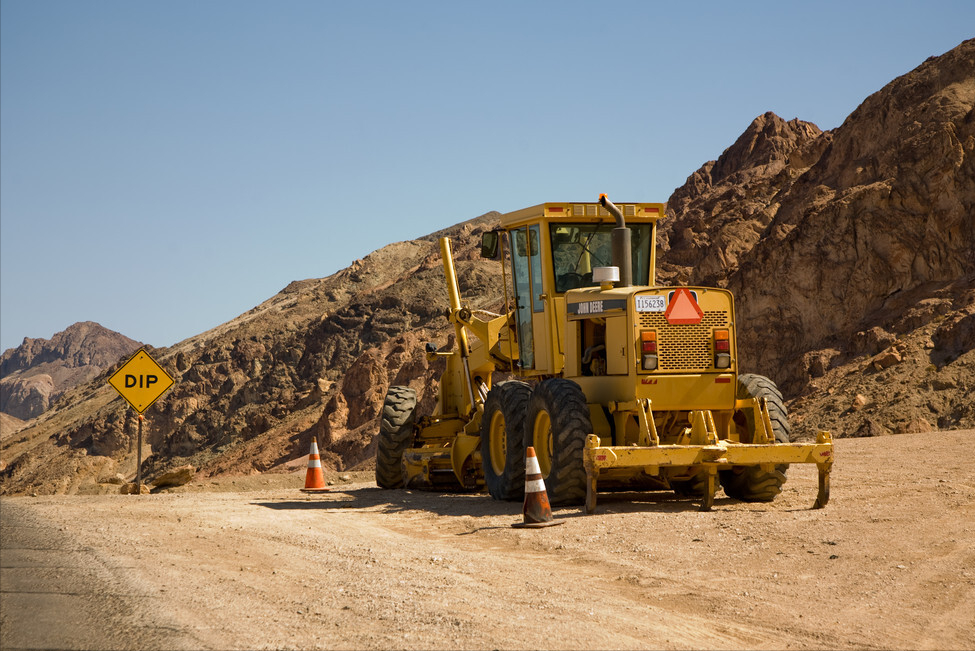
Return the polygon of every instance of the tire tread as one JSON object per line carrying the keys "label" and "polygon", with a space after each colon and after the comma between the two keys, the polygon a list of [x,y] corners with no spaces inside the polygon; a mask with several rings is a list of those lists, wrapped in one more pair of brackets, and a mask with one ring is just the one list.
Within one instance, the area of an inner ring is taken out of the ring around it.
{"label": "tire tread", "polygon": [[[761,466],[745,466],[719,472],[720,483],[726,494],[734,498],[749,502],[771,502],[781,491],[786,479],[787,464],[777,464],[771,472],[762,470]],[[783,396],[773,381],[766,377],[754,374],[740,374],[738,378],[737,398],[766,398],[774,437],[777,443],[789,443],[791,431]],[[751,428],[754,428],[751,415],[746,413],[746,420]]]}
{"label": "tire tread", "polygon": [[409,387],[397,386],[389,386],[381,413],[377,446],[376,473],[376,484],[382,488],[389,489],[403,488],[404,484],[402,465],[403,454],[412,441],[416,407],[416,392]]}

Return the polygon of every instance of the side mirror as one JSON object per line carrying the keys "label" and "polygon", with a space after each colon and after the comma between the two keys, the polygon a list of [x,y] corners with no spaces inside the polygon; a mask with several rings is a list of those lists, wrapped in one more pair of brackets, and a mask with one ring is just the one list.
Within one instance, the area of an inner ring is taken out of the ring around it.
{"label": "side mirror", "polygon": [[487,259],[500,259],[500,233],[496,231],[490,231],[482,234],[481,247],[481,257]]}

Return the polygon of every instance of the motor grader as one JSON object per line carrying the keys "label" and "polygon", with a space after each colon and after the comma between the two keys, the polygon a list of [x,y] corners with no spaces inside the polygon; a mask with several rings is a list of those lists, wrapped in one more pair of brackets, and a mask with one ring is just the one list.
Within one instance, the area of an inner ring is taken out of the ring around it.
{"label": "motor grader", "polygon": [[499,315],[476,312],[462,304],[448,238],[439,240],[450,303],[448,317],[456,330],[455,349],[444,353],[427,344],[428,360],[445,360],[437,404],[431,414],[417,414],[415,392],[408,387],[390,386],[380,419],[375,480],[382,488],[414,487],[441,490],[487,490],[497,500],[521,500],[524,494],[526,446],[534,447],[551,503],[584,504],[588,513],[595,511],[597,490],[672,490],[711,509],[719,483],[728,497],[767,503],[780,493],[790,463],[816,463],[820,484],[814,508],[827,505],[833,452],[831,433],[820,431],[815,443],[789,443],[790,425],[781,393],[768,377],[739,373],[734,304],[731,292],[717,288],[656,285],[655,272],[656,226],[666,207],[659,203],[613,203],[603,194],[597,202],[552,202],[501,215],[499,227],[482,235],[481,256],[501,260],[506,313]]}

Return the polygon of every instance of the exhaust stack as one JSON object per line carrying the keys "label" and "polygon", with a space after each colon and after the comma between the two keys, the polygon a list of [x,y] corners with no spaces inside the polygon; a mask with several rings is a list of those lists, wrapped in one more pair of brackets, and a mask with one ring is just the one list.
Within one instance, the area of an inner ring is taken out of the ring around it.
{"label": "exhaust stack", "polygon": [[632,262],[631,231],[625,224],[624,216],[617,206],[610,201],[606,194],[600,194],[599,201],[600,205],[616,218],[617,227],[613,229],[611,236],[612,258],[612,264],[619,268],[620,279],[617,286],[624,287],[632,286]]}

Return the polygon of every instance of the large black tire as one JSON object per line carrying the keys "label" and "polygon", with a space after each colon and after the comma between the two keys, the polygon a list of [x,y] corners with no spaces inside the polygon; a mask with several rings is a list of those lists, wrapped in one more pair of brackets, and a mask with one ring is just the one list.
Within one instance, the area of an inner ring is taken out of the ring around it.
{"label": "large black tire", "polygon": [[[753,502],[771,502],[781,491],[786,479],[787,464],[779,464],[770,472],[762,470],[761,466],[742,466],[719,472],[720,483],[728,496],[744,501]],[[738,375],[737,395],[739,399],[766,397],[773,432],[776,442],[789,444],[791,428],[782,395],[771,380],[763,376],[751,374]],[[743,443],[752,443],[755,430],[754,412],[750,409],[745,409],[735,413],[733,419]]]}
{"label": "large black tire", "polygon": [[387,489],[403,488],[404,482],[402,459],[405,451],[412,442],[416,408],[416,392],[411,388],[400,386],[390,386],[386,396],[380,418],[376,465],[376,482],[379,487]]}
{"label": "large black tire", "polygon": [[524,499],[525,477],[525,441],[524,436],[527,407],[531,394],[531,387],[522,381],[508,381],[493,387],[486,399],[480,427],[482,466],[487,490],[494,499],[512,501]]}
{"label": "large black tire", "polygon": [[550,502],[554,504],[581,504],[585,502],[586,492],[586,475],[583,458],[583,451],[587,437],[592,431],[589,409],[584,395],[577,383],[561,378],[543,380],[533,391],[529,404],[525,435],[526,445],[534,447]]}

